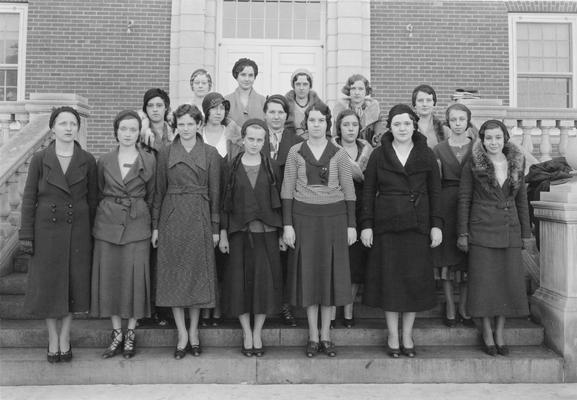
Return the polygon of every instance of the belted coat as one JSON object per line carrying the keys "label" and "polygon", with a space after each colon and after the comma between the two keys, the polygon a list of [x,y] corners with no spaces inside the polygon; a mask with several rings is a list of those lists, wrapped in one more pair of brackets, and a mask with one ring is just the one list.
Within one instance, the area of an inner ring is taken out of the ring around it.
{"label": "belted coat", "polygon": [[65,175],[56,156],[54,141],[47,148],[33,155],[29,169],[23,196],[21,227],[19,234],[20,240],[30,240],[34,242],[34,253],[30,260],[28,275],[28,285],[24,309],[29,315],[41,318],[57,318],[65,316],[71,312],[84,312],[89,310],[92,254],[91,226],[94,218],[97,201],[97,171],[95,158],[75,143],[74,152]]}

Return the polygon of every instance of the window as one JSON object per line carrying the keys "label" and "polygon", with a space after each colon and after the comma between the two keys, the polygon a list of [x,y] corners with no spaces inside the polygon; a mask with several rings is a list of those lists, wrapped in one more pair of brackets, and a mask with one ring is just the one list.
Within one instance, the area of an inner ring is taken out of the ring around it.
{"label": "window", "polygon": [[225,0],[223,6],[223,38],[264,39],[281,39],[314,40],[320,39],[321,13],[321,7],[320,0]]}
{"label": "window", "polygon": [[27,9],[25,4],[0,4],[0,101],[22,101],[24,97],[25,47],[26,27],[26,11]]}
{"label": "window", "polygon": [[513,13],[510,17],[510,41],[511,85],[510,102],[512,106],[527,107],[573,108],[576,104],[577,80],[575,41],[575,34],[577,27],[577,16],[556,14],[547,15],[531,14],[522,15]]}

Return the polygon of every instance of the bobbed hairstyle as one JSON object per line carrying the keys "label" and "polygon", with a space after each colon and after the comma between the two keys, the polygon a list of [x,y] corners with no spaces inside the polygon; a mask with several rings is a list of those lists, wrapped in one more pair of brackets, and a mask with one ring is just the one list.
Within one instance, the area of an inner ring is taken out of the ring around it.
{"label": "bobbed hairstyle", "polygon": [[52,111],[49,121],[49,128],[52,129],[55,123],[56,118],[62,113],[67,112],[73,114],[77,122],[78,128],[79,130],[81,123],[81,119],[79,114],[78,111],[73,108],[69,106],[60,106],[62,107],[54,108]]}
{"label": "bobbed hairstyle", "polygon": [[242,58],[238,60],[237,60],[234,65],[232,69],[232,74],[235,80],[236,79],[237,79],[239,74],[243,71],[245,67],[251,67],[253,68],[255,79],[258,75],[258,67],[255,61],[252,60],[247,58]]}
{"label": "bobbed hairstyle", "polygon": [[446,123],[450,128],[449,118],[450,120],[450,115],[451,111],[461,111],[466,113],[467,117],[467,128],[471,128],[472,126],[471,120],[472,118],[472,114],[469,108],[467,107],[463,104],[459,103],[455,103],[450,106],[446,109],[445,118],[446,116]]}
{"label": "bobbed hairstyle", "polygon": [[150,100],[157,97],[161,98],[164,104],[166,109],[165,111],[164,120],[166,120],[169,112],[170,104],[170,99],[168,93],[162,89],[158,88],[151,88],[144,93],[143,100],[143,104],[142,109],[144,113],[148,116],[147,111],[147,106]]}
{"label": "bobbed hairstyle", "polygon": [[[332,125],[331,117],[332,119],[331,110],[326,104],[319,100],[310,105],[305,111],[304,114],[303,124],[305,125],[304,128],[305,128],[311,111],[319,111],[326,118],[327,128],[327,134],[330,134]],[[307,130],[309,129],[304,129]]]}
{"label": "bobbed hairstyle", "polygon": [[484,149],[485,148],[484,143],[485,134],[486,130],[499,128],[503,132],[504,138],[504,143],[507,144],[510,138],[510,135],[507,128],[504,123],[498,120],[488,120],[482,124],[479,130],[478,134]]}
{"label": "bobbed hairstyle", "polygon": [[433,96],[433,101],[435,106],[437,103],[437,95],[435,91],[431,86],[424,84],[418,86],[413,90],[412,95],[412,106],[415,107],[416,105],[416,101],[418,93],[421,92],[428,94]]}
{"label": "bobbed hairstyle", "polygon": [[366,95],[371,95],[372,93],[372,87],[371,87],[368,79],[362,75],[360,74],[353,74],[348,78],[346,83],[341,90],[341,92],[347,96],[350,96],[350,90],[352,86],[355,82],[360,81],[362,81],[365,87],[366,93]]}
{"label": "bobbed hairstyle", "polygon": [[198,125],[202,122],[203,118],[202,112],[194,105],[186,104],[182,104],[174,111],[173,115],[172,128],[176,130],[178,119],[186,115],[191,116]]}
{"label": "bobbed hairstyle", "polygon": [[354,116],[356,119],[359,125],[359,131],[361,123],[360,118],[356,113],[356,112],[350,109],[346,109],[342,111],[341,111],[336,118],[335,122],[336,130],[335,134],[337,138],[341,138],[342,134],[341,133],[341,124],[343,119],[348,116]]}
{"label": "bobbed hairstyle", "polygon": [[387,121],[388,130],[391,131],[391,126],[393,118],[398,115],[405,114],[406,112],[412,121],[413,121],[414,131],[418,131],[418,124],[419,118],[416,114],[411,107],[405,104],[397,104],[390,109],[388,114]]}
{"label": "bobbed hairstyle", "polygon": [[264,104],[263,108],[263,112],[266,113],[268,110],[268,105],[271,103],[279,104],[282,108],[285,113],[288,114],[289,112],[289,107],[288,102],[285,96],[279,94],[275,94],[267,97]]}
{"label": "bobbed hairstyle", "polygon": [[[118,131],[120,123],[125,120],[133,119],[137,120],[139,127],[139,133],[142,128],[142,121],[138,113],[132,110],[123,110],[118,113],[115,117],[113,121],[114,137],[118,142]],[[137,143],[140,139],[140,135],[138,135]]]}
{"label": "bobbed hairstyle", "polygon": [[206,76],[208,81],[209,89],[208,87],[209,93],[212,88],[212,84],[213,84],[211,75],[208,71],[202,68],[201,68],[194,70],[191,75],[190,80],[190,86],[192,90],[193,88],[193,84],[195,79],[200,76]]}

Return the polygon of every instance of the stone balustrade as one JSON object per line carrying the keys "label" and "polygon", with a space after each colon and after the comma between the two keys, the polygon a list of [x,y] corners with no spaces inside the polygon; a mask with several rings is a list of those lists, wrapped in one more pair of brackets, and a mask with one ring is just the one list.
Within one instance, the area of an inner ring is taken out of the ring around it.
{"label": "stone balustrade", "polygon": [[23,192],[26,180],[28,167],[33,153],[45,147],[52,139],[48,124],[50,113],[53,107],[69,105],[78,110],[81,117],[81,128],[78,139],[82,146],[86,147],[86,140],[88,108],[86,99],[76,95],[64,94],[31,94],[31,99],[27,102],[0,105],[1,140],[0,145],[0,277],[11,272],[11,260],[18,243],[18,231],[20,224],[20,212]]}

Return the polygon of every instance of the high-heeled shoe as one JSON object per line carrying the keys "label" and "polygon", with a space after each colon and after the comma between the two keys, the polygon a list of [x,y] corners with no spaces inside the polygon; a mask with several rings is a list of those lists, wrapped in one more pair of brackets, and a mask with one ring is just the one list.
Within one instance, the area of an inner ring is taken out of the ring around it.
{"label": "high-heeled shoe", "polygon": [[214,315],[211,321],[211,325],[214,327],[217,327],[221,325],[223,320],[223,318],[219,316],[220,317],[214,317]]}
{"label": "high-heeled shoe", "polygon": [[70,343],[69,345],[69,349],[65,352],[60,351],[59,354],[59,361],[62,362],[69,362],[72,360],[73,356],[72,351],[72,347]]}
{"label": "high-heeled shoe", "polygon": [[347,328],[351,328],[355,325],[355,321],[354,318],[349,318],[351,319],[345,318],[343,320],[343,325]]}
{"label": "high-heeled shoe", "polygon": [[47,348],[47,361],[52,364],[60,361],[60,353],[59,351],[52,353]]}
{"label": "high-heeled shoe", "polygon": [[443,322],[445,325],[446,326],[451,328],[456,326],[458,321],[456,317],[450,318],[447,315],[446,306],[447,308],[447,303],[443,303],[443,307],[444,313],[443,318]]}
{"label": "high-heeled shoe", "polygon": [[244,347],[244,341],[241,348],[241,352],[244,356],[248,357],[252,357],[253,355],[253,348],[249,348],[251,349]]}
{"label": "high-heeled shoe", "polygon": [[500,345],[495,345],[497,353],[500,355],[504,356],[508,356],[510,353],[509,347],[505,345],[499,346]]}
{"label": "high-heeled shoe", "polygon": [[399,358],[401,353],[400,350],[400,348],[393,348],[387,343],[386,347],[387,353],[391,358]]}
{"label": "high-heeled shoe", "polygon": [[186,355],[188,347],[188,345],[187,344],[184,348],[180,348],[177,346],[174,353],[174,357],[176,360],[180,360],[184,358]]}
{"label": "high-heeled shoe", "polygon": [[265,352],[265,350],[264,346],[260,348],[253,347],[253,355],[257,357],[260,357],[264,356]]}
{"label": "high-heeled shoe", "polygon": [[106,349],[102,355],[102,358],[106,359],[114,356],[121,353],[122,349],[123,339],[122,329],[113,329],[111,333],[111,343],[107,349]]}
{"label": "high-heeled shoe", "polygon": [[309,340],[306,346],[305,351],[306,356],[310,358],[314,357],[318,352],[319,350],[319,344],[318,342]]}
{"label": "high-heeled shoe", "polygon": [[336,351],[336,347],[333,342],[329,341],[324,341],[324,340],[320,342],[320,345],[319,352],[325,353],[326,355],[330,357],[334,357],[337,355]]}
{"label": "high-heeled shoe", "polygon": [[416,352],[414,344],[412,348],[408,348],[403,345],[401,345],[400,348],[402,354],[410,358],[414,358],[416,356]]}
{"label": "high-heeled shoe", "polygon": [[123,357],[126,359],[132,358],[135,355],[136,351],[135,347],[136,339],[135,331],[132,329],[128,329],[125,336],[124,340],[123,351]]}
{"label": "high-heeled shoe", "polygon": [[497,355],[497,348],[494,344],[490,345],[487,344],[483,337],[481,337],[483,344],[483,351],[488,355],[493,357]]}
{"label": "high-heeled shoe", "polygon": [[201,355],[202,353],[202,349],[200,343],[200,342],[197,344],[193,345],[191,344],[189,348],[189,350],[192,356],[197,357]]}
{"label": "high-heeled shoe", "polygon": [[464,317],[460,312],[456,315],[458,315],[458,319],[461,324],[466,327],[475,327],[475,324],[472,317]]}

